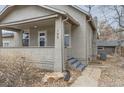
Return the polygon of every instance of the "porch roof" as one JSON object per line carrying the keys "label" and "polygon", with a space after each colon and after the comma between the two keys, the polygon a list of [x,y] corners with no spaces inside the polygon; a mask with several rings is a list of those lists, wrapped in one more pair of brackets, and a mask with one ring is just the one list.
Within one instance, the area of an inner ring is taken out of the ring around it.
{"label": "porch roof", "polygon": [[97,40],[96,44],[98,45],[96,46],[106,46],[111,47],[109,46],[114,47],[119,45],[118,41],[119,43],[119,40],[113,40],[109,41],[103,40]]}
{"label": "porch roof", "polygon": [[[23,20],[19,21],[12,22],[1,24],[0,23],[0,28],[12,29],[12,28],[8,26],[10,26],[22,24],[26,23],[35,22],[37,21],[49,19],[58,17],[58,15],[56,14],[52,15],[50,15],[39,17],[28,19]],[[16,29],[14,30],[20,30],[18,29],[14,28]]]}
{"label": "porch roof", "polygon": [[[28,19],[23,20],[19,21],[10,22],[8,23],[4,23],[0,24],[0,28],[7,26],[9,26],[19,24],[31,22],[35,21],[48,19],[58,17],[59,13],[60,14],[64,17],[66,18],[64,19],[68,19],[65,21],[70,21],[71,23],[75,25],[79,25],[79,22],[78,22],[71,16],[67,13],[61,10],[56,9],[46,5],[36,5],[42,7],[46,9],[48,9],[55,12],[56,14],[49,15],[45,16],[39,17]],[[16,5],[9,5],[5,7],[0,13],[0,21],[8,12],[9,14],[12,9],[13,7],[14,6]]]}

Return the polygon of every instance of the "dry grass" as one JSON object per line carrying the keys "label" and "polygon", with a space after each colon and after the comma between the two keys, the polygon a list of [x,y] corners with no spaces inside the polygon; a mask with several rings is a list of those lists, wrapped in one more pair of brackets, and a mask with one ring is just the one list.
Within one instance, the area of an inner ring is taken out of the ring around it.
{"label": "dry grass", "polygon": [[41,69],[36,67],[35,64],[31,63],[30,63],[29,59],[27,59],[23,57],[17,56],[8,57],[0,56],[0,86],[3,87],[63,87],[68,86],[73,83],[80,74],[81,73],[73,70],[70,70],[71,74],[71,81],[67,82],[66,82],[62,79],[56,80],[58,81],[51,80],[46,83],[43,82],[42,79],[45,75],[45,74],[52,73],[53,73],[53,72]]}
{"label": "dry grass", "polygon": [[101,68],[102,70],[101,76],[99,82],[99,86],[104,87],[114,87],[117,86],[115,87],[120,86],[124,86],[124,66],[123,68],[124,62],[123,60],[124,58],[121,59],[121,58],[117,56],[114,56],[101,64],[106,67]]}

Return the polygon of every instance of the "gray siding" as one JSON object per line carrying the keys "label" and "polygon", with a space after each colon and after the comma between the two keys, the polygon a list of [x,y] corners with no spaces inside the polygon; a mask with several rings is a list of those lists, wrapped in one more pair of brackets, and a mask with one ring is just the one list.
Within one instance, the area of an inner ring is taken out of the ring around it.
{"label": "gray siding", "polygon": [[86,22],[86,18],[85,14],[84,14],[79,11],[76,11],[78,10],[70,6],[63,5],[57,6],[58,5],[54,6],[50,6],[58,9],[59,9],[66,12],[72,16],[75,20],[79,22],[80,26],[76,27],[72,27],[72,56],[76,57],[82,60],[86,60],[86,30],[87,32],[86,25],[87,25]]}
{"label": "gray siding", "polygon": [[4,18],[1,22],[2,23],[12,22],[17,21],[23,20],[31,18],[40,17],[47,15],[53,14],[55,12],[52,12],[49,10],[43,8],[39,6],[30,5],[28,6],[13,6],[15,7],[10,14],[9,14],[5,17]]}
{"label": "gray siding", "polygon": [[5,62],[7,61],[5,60],[4,59],[5,58],[6,60],[6,57],[9,61],[10,62],[15,62],[15,60],[17,60],[19,58],[24,57],[26,58],[26,62],[36,63],[33,65],[35,65],[43,69],[54,70],[54,48],[36,48],[38,47],[31,48],[27,47],[29,48],[24,48],[24,47],[22,48],[0,48],[0,56],[3,57],[4,63]]}

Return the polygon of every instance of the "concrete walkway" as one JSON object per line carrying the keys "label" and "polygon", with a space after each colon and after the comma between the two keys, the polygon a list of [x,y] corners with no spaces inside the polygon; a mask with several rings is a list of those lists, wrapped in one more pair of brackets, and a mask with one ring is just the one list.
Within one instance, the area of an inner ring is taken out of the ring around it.
{"label": "concrete walkway", "polygon": [[82,73],[80,77],[70,86],[73,87],[97,87],[98,85],[98,79],[100,78],[101,70],[102,69],[91,67],[86,67],[86,68]]}

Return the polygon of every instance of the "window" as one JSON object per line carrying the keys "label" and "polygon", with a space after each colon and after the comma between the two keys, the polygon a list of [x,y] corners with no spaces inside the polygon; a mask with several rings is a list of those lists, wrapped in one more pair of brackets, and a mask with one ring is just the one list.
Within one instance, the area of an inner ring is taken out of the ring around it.
{"label": "window", "polygon": [[102,50],[103,48],[104,47],[99,47],[97,48]]}
{"label": "window", "polygon": [[40,36],[45,36],[45,33],[40,33]]}
{"label": "window", "polygon": [[64,44],[65,48],[70,48],[71,46],[71,24],[69,23],[65,23],[64,26],[64,34],[65,32],[64,39]]}
{"label": "window", "polygon": [[10,42],[8,41],[3,41],[3,47],[10,47]]}
{"label": "window", "polygon": [[4,43],[4,47],[9,47],[9,43]]}
{"label": "window", "polygon": [[23,34],[23,46],[29,46],[29,33],[25,32]]}
{"label": "window", "polygon": [[70,47],[71,46],[71,42],[70,35],[69,34],[65,34],[64,39],[64,46],[66,47]]}
{"label": "window", "polygon": [[46,31],[39,31],[38,34],[38,42],[39,46],[46,46],[46,40],[47,42],[46,37]]}
{"label": "window", "polygon": [[45,46],[45,38],[44,37],[40,37],[40,46]]}

